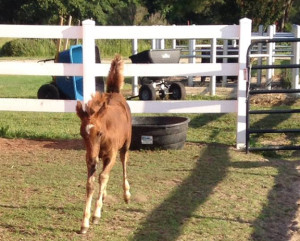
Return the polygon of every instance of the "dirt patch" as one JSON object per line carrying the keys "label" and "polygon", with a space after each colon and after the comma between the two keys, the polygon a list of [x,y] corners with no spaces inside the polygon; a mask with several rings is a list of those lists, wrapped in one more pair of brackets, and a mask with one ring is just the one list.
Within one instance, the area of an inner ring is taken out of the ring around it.
{"label": "dirt patch", "polygon": [[268,107],[274,106],[289,105],[294,105],[292,104],[300,105],[300,99],[299,97],[295,95],[283,94],[263,94],[259,95],[255,95],[251,96],[250,100],[250,104],[253,106]]}
{"label": "dirt patch", "polygon": [[10,139],[0,138],[0,148],[2,153],[10,153],[18,151],[25,152],[32,152],[37,150],[48,149],[54,149],[71,150],[75,150],[84,149],[83,143],[82,140],[38,140],[16,139]]}

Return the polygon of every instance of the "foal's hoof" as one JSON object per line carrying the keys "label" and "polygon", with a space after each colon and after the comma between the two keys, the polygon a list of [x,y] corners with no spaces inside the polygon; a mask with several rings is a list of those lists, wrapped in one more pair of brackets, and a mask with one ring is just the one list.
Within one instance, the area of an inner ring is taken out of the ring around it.
{"label": "foal's hoof", "polygon": [[82,234],[86,234],[89,228],[87,227],[81,227],[81,229],[79,233]]}
{"label": "foal's hoof", "polygon": [[131,194],[129,192],[124,195],[124,200],[126,204],[129,204],[131,196]]}
{"label": "foal's hoof", "polygon": [[96,225],[99,224],[100,220],[100,217],[93,217],[92,223]]}

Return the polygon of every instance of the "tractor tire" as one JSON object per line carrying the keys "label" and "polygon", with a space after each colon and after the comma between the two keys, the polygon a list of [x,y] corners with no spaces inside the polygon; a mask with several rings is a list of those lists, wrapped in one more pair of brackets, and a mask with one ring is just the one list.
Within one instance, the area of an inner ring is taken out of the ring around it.
{"label": "tractor tire", "polygon": [[186,93],[185,88],[183,84],[178,82],[174,82],[176,83],[172,83],[169,89],[169,99],[174,100],[184,100],[186,97]]}
{"label": "tractor tire", "polygon": [[37,94],[39,100],[40,99],[60,99],[60,96],[58,88],[53,84],[45,84],[40,87]]}
{"label": "tractor tire", "polygon": [[156,91],[152,84],[145,84],[147,85],[142,85],[140,89],[139,90],[139,99],[142,100],[156,100]]}

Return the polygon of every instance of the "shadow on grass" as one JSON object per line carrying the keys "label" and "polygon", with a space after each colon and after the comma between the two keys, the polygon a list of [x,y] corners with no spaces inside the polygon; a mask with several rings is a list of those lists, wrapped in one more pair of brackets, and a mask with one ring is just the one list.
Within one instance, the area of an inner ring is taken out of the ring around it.
{"label": "shadow on grass", "polygon": [[[292,117],[293,114],[287,113],[281,113],[279,114],[270,114],[266,116],[258,121],[254,122],[255,123],[250,124],[251,128],[256,129],[278,129],[280,128],[275,128],[283,122],[287,120]],[[296,103],[296,99],[290,101],[288,106],[285,106],[285,109],[291,109],[291,106]],[[293,144],[296,141],[292,134],[286,134],[286,135],[291,141]],[[261,135],[262,134],[254,134],[250,136],[250,142],[251,140],[251,136],[257,140],[258,140]],[[251,114],[250,116],[250,122],[251,120]]]}
{"label": "shadow on grass", "polygon": [[219,113],[221,114],[212,114],[198,115],[189,122],[189,127],[196,128],[202,127],[206,125],[206,124],[210,122],[215,121],[225,115],[224,113]]}
{"label": "shadow on grass", "polygon": [[[217,184],[221,182],[226,175],[229,164],[228,146],[222,146],[218,149],[222,149],[222,153],[223,159],[214,158],[216,151],[216,144],[209,144],[199,158],[196,167],[191,172],[190,176],[181,183],[170,195],[163,203],[150,213],[146,219],[142,224],[142,226],[133,236],[132,240],[136,241],[145,240],[160,240],[169,241],[176,240],[181,234],[186,221],[192,217],[195,210],[205,202]],[[200,115],[192,119],[189,124],[189,127],[196,128],[201,127],[212,121],[214,121],[225,114],[216,114],[214,115]],[[212,132],[210,136],[211,138],[215,138],[219,133]],[[217,164],[213,163],[218,160]]]}
{"label": "shadow on grass", "polygon": [[[214,157],[216,145],[208,145],[206,149],[200,157],[195,168],[191,172],[190,176],[181,183],[170,195],[164,202],[149,214],[146,220],[142,223],[142,227],[137,231],[132,240],[162,240],[167,241],[176,240],[181,234],[186,221],[192,217],[195,210],[206,201],[209,196],[216,185],[221,182],[226,175],[229,162],[229,158],[228,156],[221,160]],[[219,164],[214,164],[217,160]],[[222,150],[226,153],[226,149]]]}
{"label": "shadow on grass", "polygon": [[[298,210],[300,195],[300,177],[298,172],[300,165],[300,159],[295,161],[290,161],[285,159],[280,156],[275,156],[274,153],[272,157],[265,155],[266,161],[264,162],[255,162],[249,161],[235,162],[231,165],[235,168],[244,169],[260,168],[269,167],[276,168],[278,172],[274,178],[274,183],[273,187],[268,194],[267,201],[257,219],[252,223],[253,231],[251,240],[255,240],[259,241],[266,240],[286,241],[290,239],[294,232],[299,231],[299,223],[295,220]],[[296,240],[300,240],[300,235]],[[297,152],[299,157],[300,156],[300,152]],[[252,172],[251,175],[255,175]]]}
{"label": "shadow on grass", "polygon": [[[300,160],[292,161],[287,160],[282,156],[276,154],[276,152],[266,152],[262,154],[268,161],[264,165],[274,167],[279,171],[275,178],[273,188],[268,195],[268,201],[259,216],[253,224],[254,230],[252,237],[253,240],[270,240],[283,241],[290,240],[294,232],[299,230],[299,223],[295,220],[298,209],[298,201],[300,197],[300,178],[298,170],[300,164]],[[291,114],[279,114],[275,116],[271,114],[253,124],[257,128],[274,128],[291,117]],[[295,151],[291,156],[300,157],[300,151]],[[291,135],[290,139],[293,143],[293,138]],[[294,240],[300,240],[300,235],[299,237]],[[251,163],[249,167],[251,168]]]}
{"label": "shadow on grass", "polygon": [[[268,201],[259,216],[253,224],[254,230],[252,237],[253,240],[270,240],[283,241],[290,240],[292,235],[299,230],[299,222],[295,219],[297,214],[299,203],[298,203],[300,196],[300,178],[298,170],[299,170],[300,160],[292,161],[285,160],[279,156],[276,158],[272,158],[265,156],[270,162],[266,162],[266,166],[270,166],[274,167],[279,171],[275,178],[273,189],[268,194]],[[294,240],[300,240],[300,235],[299,237]],[[300,157],[300,152],[297,153]]]}

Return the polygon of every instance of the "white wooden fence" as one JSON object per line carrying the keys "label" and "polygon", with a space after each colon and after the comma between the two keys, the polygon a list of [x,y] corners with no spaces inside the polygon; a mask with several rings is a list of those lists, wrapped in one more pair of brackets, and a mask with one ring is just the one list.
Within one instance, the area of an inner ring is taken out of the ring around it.
{"label": "white wooden fence", "polygon": [[[0,62],[0,75],[22,75],[83,76],[83,89],[84,103],[87,103],[91,96],[95,91],[95,76],[106,76],[110,66],[109,64],[96,64],[94,47],[95,45],[95,39],[239,39],[239,63],[224,63],[186,64],[126,64],[124,71],[125,76],[198,76],[204,75],[207,76],[238,75],[238,91],[236,100],[212,101],[128,101],[133,113],[237,113],[237,140],[236,145],[238,149],[245,147],[246,135],[246,76],[245,72],[246,64],[246,52],[251,40],[251,20],[245,18],[240,20],[240,25],[181,26],[95,26],[95,22],[91,20],[84,20],[82,26],[48,26],[14,25],[0,25],[0,37],[11,38],[44,38],[51,39],[55,38],[82,39],[83,51],[83,64],[43,63],[26,63]],[[0,111],[25,111],[48,112],[75,112],[76,101],[72,100],[48,100],[8,98],[0,98]]]}
{"label": "white wooden fence", "polygon": [[[205,58],[209,58],[211,63],[216,63],[218,58],[223,59],[223,63],[227,63],[228,58],[237,58],[239,52],[236,39],[229,45],[229,40],[225,39],[217,44],[217,39],[210,39],[210,43],[204,44],[196,44],[196,39],[191,39],[184,45],[177,45],[176,40],[173,40],[172,48],[178,48],[182,50],[182,54],[181,58],[188,58],[190,63],[196,63],[201,61]],[[276,59],[283,59],[290,60],[290,64],[299,64],[300,56],[300,43],[296,42],[285,45],[270,43],[265,46],[258,44],[257,49],[253,48],[250,56],[257,59],[259,65],[262,65],[263,57],[267,62],[270,65],[274,64]],[[281,38],[299,38],[300,34],[300,25],[293,25],[292,32],[276,32],[276,25],[269,25],[266,31],[264,30],[264,26],[260,24],[258,32],[252,32],[251,40]],[[300,88],[299,81],[299,69],[295,68],[292,73],[292,88],[298,89]],[[268,89],[271,89],[271,85],[274,74],[274,69],[266,69],[266,85]],[[216,95],[216,77],[212,75],[210,82],[209,90],[211,95]],[[152,48],[164,48],[165,44],[163,38],[158,41],[153,41]],[[257,70],[257,84],[260,85],[262,81],[262,70]],[[225,87],[227,84],[227,76],[223,76],[222,86]],[[191,87],[194,85],[192,76],[190,78],[188,83]],[[137,49],[137,40],[133,44],[135,49]],[[214,49],[219,48],[217,51]]]}

